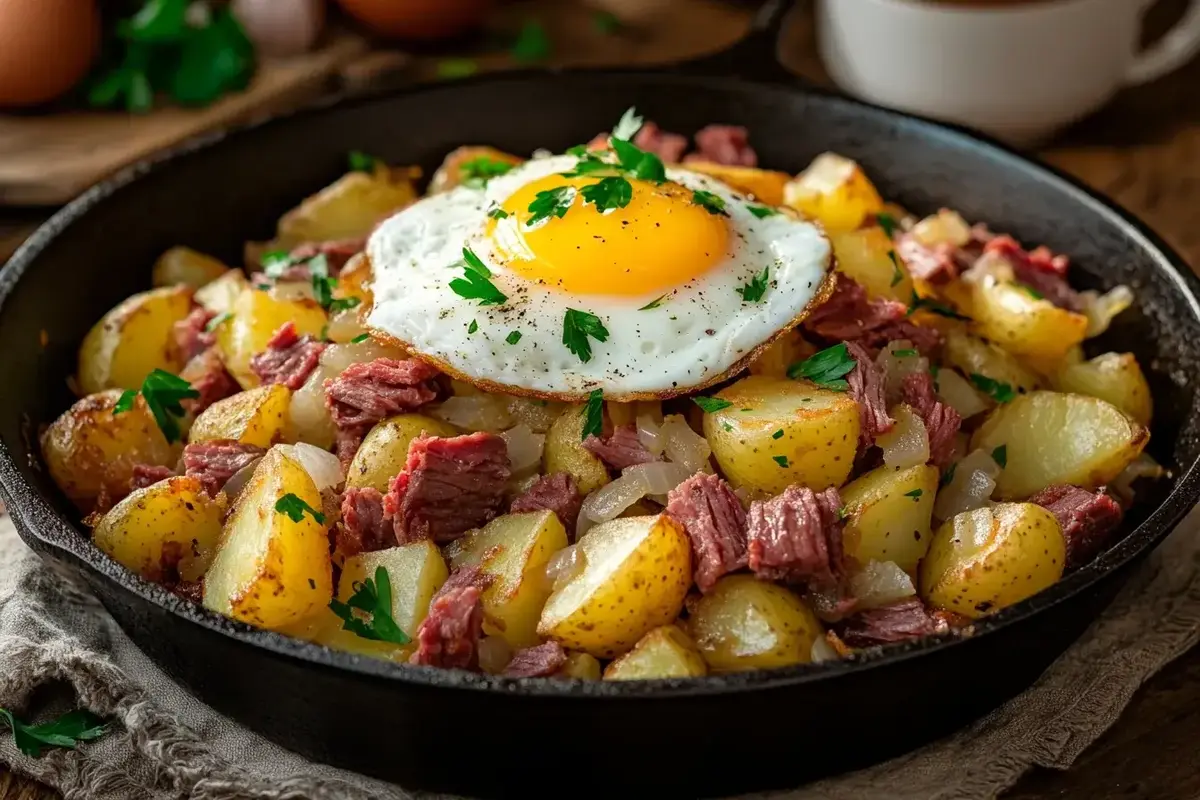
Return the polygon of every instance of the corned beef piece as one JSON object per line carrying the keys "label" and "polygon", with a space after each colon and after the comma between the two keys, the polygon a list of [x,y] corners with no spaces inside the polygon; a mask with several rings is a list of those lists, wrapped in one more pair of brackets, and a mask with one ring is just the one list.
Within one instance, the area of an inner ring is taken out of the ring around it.
{"label": "corned beef piece", "polygon": [[1066,569],[1076,569],[1092,559],[1106,546],[1111,535],[1122,521],[1123,513],[1121,506],[1102,489],[1092,492],[1073,485],[1056,485],[1047,488],[1030,498],[1029,502],[1043,506],[1055,516],[1063,532],[1066,546]]}
{"label": "corned beef piece", "polygon": [[656,123],[647,120],[634,137],[633,144],[643,150],[655,154],[666,163],[679,163],[688,147],[688,139],[681,135],[662,130]]}
{"label": "corned beef piece", "polygon": [[906,233],[897,237],[895,244],[895,253],[903,262],[912,277],[932,283],[940,283],[950,281],[957,277],[962,268],[956,258],[957,249],[952,244],[944,243],[931,247],[923,243],[913,233]]}
{"label": "corned beef piece", "polygon": [[875,329],[866,332],[855,340],[871,352],[877,352],[893,341],[908,340],[923,356],[934,356],[942,344],[943,336],[936,328],[918,325],[907,318],[892,322],[888,322]]}
{"label": "corned beef piece", "polygon": [[648,450],[638,437],[636,426],[631,424],[615,426],[611,434],[601,437],[590,435],[582,443],[583,447],[598,457],[613,469],[620,470],[630,466],[661,460]]}
{"label": "corned beef piece", "polygon": [[364,425],[347,428],[340,428],[336,431],[334,452],[338,457],[344,471],[347,470],[371,426]]}
{"label": "corned beef piece", "polygon": [[372,552],[396,545],[394,527],[385,519],[382,493],[372,487],[348,487],[342,497],[341,506],[341,522],[337,529],[336,538],[338,550],[348,557],[363,552]]}
{"label": "corned beef piece", "polygon": [[144,488],[176,475],[175,471],[168,467],[141,463],[133,465],[130,483],[130,492]]}
{"label": "corned beef piece", "polygon": [[384,501],[385,514],[393,523],[397,542],[401,544],[427,539],[442,543],[456,539],[467,531],[487,523],[503,510],[505,486],[511,474],[506,442],[495,434],[479,433],[447,438],[422,435],[411,441],[405,470],[393,478]]}
{"label": "corned beef piece", "polygon": [[903,401],[910,405],[923,420],[928,434],[930,455],[930,462],[942,469],[948,466],[954,457],[955,439],[963,420],[957,411],[937,398],[931,374],[922,372],[906,375],[902,385]]}
{"label": "corned beef piece", "polygon": [[435,367],[416,359],[400,360],[379,358],[370,362],[353,364],[347,368],[336,378],[327,381],[325,385],[326,401],[334,422],[341,429],[369,427],[387,417],[400,413],[415,411],[436,398],[436,388],[432,381],[439,373]]}
{"label": "corned beef piece", "polygon": [[1070,264],[1067,256],[1054,254],[1044,246],[1026,252],[1010,235],[1000,235],[992,238],[984,246],[984,252],[1001,256],[1011,265],[1017,280],[1035,290],[1055,305],[1070,311],[1081,312],[1085,304],[1080,294],[1070,287],[1065,278]]}
{"label": "corned beef piece", "polygon": [[188,444],[184,449],[183,458],[186,476],[198,478],[209,495],[215,496],[234,474],[265,454],[266,450],[261,447],[232,440],[212,440]]}
{"label": "corned beef piece", "polygon": [[699,161],[731,166],[756,167],[758,162],[756,151],[748,144],[748,132],[746,127],[714,124],[705,127],[694,135],[696,150],[685,158],[684,163]]}
{"label": "corned beef piece", "polygon": [[904,320],[908,307],[898,301],[882,298],[868,298],[865,290],[859,283],[839,272],[836,276],[836,284],[833,292],[825,302],[812,311],[803,323],[804,327],[817,335],[830,340],[857,340],[872,331],[880,329],[886,324]]}
{"label": "corned beef piece", "polygon": [[250,369],[265,385],[280,384],[293,391],[299,390],[318,365],[319,359],[327,345],[309,335],[299,336],[294,323],[289,321],[278,328],[268,342],[266,350],[253,356],[250,362]]}
{"label": "corned beef piece", "polygon": [[858,612],[848,617],[835,627],[838,636],[847,646],[860,648],[891,643],[947,631],[950,627],[942,620],[934,619],[919,599],[915,597],[885,606]]}
{"label": "corned beef piece", "polygon": [[690,541],[694,558],[694,578],[702,592],[708,592],[721,576],[747,565],[746,514],[739,500],[724,480],[712,474],[698,473],[669,492],[666,513],[684,527]]}
{"label": "corned beef piece", "polygon": [[189,412],[198,415],[214,403],[231,396],[241,390],[237,382],[227,370],[216,348],[210,347],[191,359],[180,372],[180,377],[189,382],[194,390],[199,391],[199,397],[181,400],[181,405]]}
{"label": "corned beef piece", "polygon": [[548,677],[557,673],[566,665],[567,659],[564,649],[556,642],[547,642],[540,645],[521,649],[517,651],[503,672],[504,677],[522,678],[537,677]]}
{"label": "corned beef piece", "polygon": [[889,416],[885,396],[885,377],[882,371],[865,348],[855,342],[846,342],[847,352],[855,362],[855,367],[846,376],[850,393],[859,405],[860,423],[859,450],[864,450],[872,446],[878,436],[891,430],[896,422]]}
{"label": "corned beef piece", "polygon": [[583,498],[576,485],[574,479],[567,473],[561,472],[556,474],[542,476],[523,494],[514,499],[510,507],[511,513],[521,513],[545,510],[553,511],[562,523],[572,541]]}
{"label": "corned beef piece", "polygon": [[185,318],[174,323],[173,330],[174,340],[184,362],[189,361],[213,345],[215,341],[214,335],[205,331],[206,326],[215,315],[198,305]]}
{"label": "corned beef piece", "polygon": [[151,580],[162,585],[169,591],[194,603],[200,603],[202,599],[202,581],[189,581],[182,578],[179,568],[186,553],[185,545],[177,541],[164,541],[162,547],[157,570],[146,576]]}
{"label": "corned beef piece", "polygon": [[431,603],[428,615],[421,624],[416,634],[417,649],[410,658],[410,663],[421,665],[472,670],[478,669],[478,646],[482,632],[483,612],[480,589],[471,585],[450,587],[449,591],[443,586]]}
{"label": "corned beef piece", "polygon": [[477,588],[482,592],[489,588],[496,578],[492,575],[485,572],[477,565],[469,565],[456,568],[448,577],[446,581],[439,589],[435,596],[448,592],[470,586]]}
{"label": "corned beef piece", "polygon": [[760,578],[821,586],[833,586],[842,574],[844,558],[842,539],[841,500],[836,488],[830,488],[818,494],[805,487],[791,485],[781,494],[769,500],[753,502],[749,510],[747,526],[749,566]]}

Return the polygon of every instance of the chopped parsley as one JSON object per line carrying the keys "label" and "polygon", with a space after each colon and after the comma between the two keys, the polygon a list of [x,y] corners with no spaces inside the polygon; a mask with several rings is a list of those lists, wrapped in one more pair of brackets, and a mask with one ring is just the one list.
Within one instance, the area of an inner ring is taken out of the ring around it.
{"label": "chopped parsley", "polygon": [[467,331],[468,335],[474,334],[478,329],[478,325],[476,320],[472,320],[468,327]]}
{"label": "chopped parsley", "polygon": [[893,275],[890,283],[890,287],[894,287],[903,281],[904,275],[894,250],[889,250],[888,255],[893,265]]}
{"label": "chopped parsley", "polygon": [[898,227],[896,220],[890,214],[884,213],[877,213],[876,220],[879,226],[888,238],[893,238]]}
{"label": "chopped parsley", "polygon": [[498,206],[494,206],[487,211],[487,216],[495,220],[499,220],[507,218],[509,216],[508,212]]}
{"label": "chopped parsley", "polygon": [[593,204],[598,212],[602,212],[623,208],[628,205],[632,198],[632,185],[623,177],[611,176],[603,178],[596,183],[583,187],[580,191],[584,204]]}
{"label": "chopped parsley", "polygon": [[603,394],[601,389],[595,389],[589,395],[585,407],[584,422],[581,439],[586,439],[590,436],[600,436],[603,429]]}
{"label": "chopped parsley", "polygon": [[363,333],[358,335],[351,339],[351,343],[362,343],[368,341],[370,337],[368,333]]}
{"label": "chopped parsley", "polygon": [[787,371],[788,377],[794,379],[805,378],[823,387],[837,391],[846,391],[849,387],[844,377],[854,369],[857,362],[849,355],[846,343],[841,342],[789,367]]}
{"label": "chopped parsley", "polygon": [[518,330],[512,330],[507,336],[505,340],[507,344],[514,345],[518,343],[522,337],[522,333]]}
{"label": "chopped parsley", "polygon": [[783,437],[784,433],[783,429],[780,429],[771,435],[773,439],[777,440]]}
{"label": "chopped parsley", "polygon": [[599,317],[588,312],[575,309],[567,309],[565,315],[562,341],[569,351],[579,357],[582,362],[586,363],[592,359],[592,353],[589,337],[593,338],[600,342],[606,342],[609,334]]}
{"label": "chopped parsley", "polygon": [[287,251],[278,250],[267,252],[261,256],[260,261],[266,276],[275,279],[280,278],[281,274],[296,263]]}
{"label": "chopped parsley", "polygon": [[658,308],[662,303],[662,301],[668,296],[664,294],[637,310],[641,311],[650,310]]}
{"label": "chopped parsley", "polygon": [[392,612],[392,589],[386,567],[378,566],[375,571],[373,580],[369,578],[362,582],[353,583],[354,593],[345,604],[333,599],[329,604],[330,610],[343,621],[343,629],[353,632],[361,638],[403,645],[411,641],[409,636],[397,625]]}
{"label": "chopped parsley", "polygon": [[999,403],[1005,403],[1015,399],[1016,393],[1010,384],[992,379],[978,373],[970,373],[969,378],[974,386]]}
{"label": "chopped parsley", "polygon": [[361,299],[357,297],[346,297],[344,298],[338,298],[331,300],[327,307],[330,314],[334,314],[346,310],[354,308],[361,304]]}
{"label": "chopped parsley", "polygon": [[499,305],[507,301],[507,296],[502,293],[489,279],[491,275],[490,271],[470,248],[463,247],[463,266],[465,278],[458,278],[451,280],[450,285],[451,290],[464,299],[480,301],[479,305]]}
{"label": "chopped parsley", "polygon": [[707,413],[714,413],[730,407],[734,404],[723,399],[712,397],[698,396],[692,398],[694,403]]}
{"label": "chopped parsley", "polygon": [[718,195],[704,190],[694,190],[692,198],[692,202],[704,208],[711,214],[727,216],[724,199]]}
{"label": "chopped parsley", "polygon": [[178,420],[186,416],[181,404],[181,400],[198,398],[200,394],[189,382],[173,374],[160,369],[154,369],[144,380],[140,390],[128,390],[122,393],[113,409],[113,415],[131,410],[139,393],[143,396],[147,405],[168,443],[172,443],[180,439],[180,430]]}
{"label": "chopped parsley", "polygon": [[313,508],[294,493],[287,493],[278,500],[275,505],[275,511],[286,515],[294,522],[301,522],[306,511],[318,524],[325,524],[325,515]]}
{"label": "chopped parsley", "polygon": [[9,710],[0,708],[0,717],[7,722],[13,733],[14,744],[23,754],[36,758],[41,756],[45,747],[74,748],[81,742],[95,740],[108,732],[108,723],[88,710],[76,710],[68,712],[50,722],[34,725],[28,724],[20,720]]}
{"label": "chopped parsley", "polygon": [[790,466],[790,463],[786,455],[778,455],[771,458],[782,468],[786,468]]}
{"label": "chopped parsley", "polygon": [[612,35],[617,33],[623,28],[623,24],[619,18],[613,13],[608,11],[598,10],[593,13],[592,19],[592,23],[597,32],[606,35]]}
{"label": "chopped parsley", "polygon": [[752,278],[748,283],[743,285],[735,290],[742,298],[744,302],[760,302],[765,294],[768,287],[769,275],[769,268],[765,267],[762,272]]}
{"label": "chopped parsley", "polygon": [[1014,282],[1013,285],[1027,293],[1036,300],[1045,300],[1045,294],[1026,284],[1018,282]]}
{"label": "chopped parsley", "polygon": [[561,218],[565,215],[574,201],[577,191],[573,186],[561,186],[553,189],[541,191],[537,193],[534,200],[529,204],[527,209],[531,215],[526,222],[527,227],[532,227],[541,222],[552,217]]}
{"label": "chopped parsley", "polygon": [[915,349],[901,349],[892,351],[892,356],[899,358],[916,357],[919,352]]}
{"label": "chopped parsley", "polygon": [[950,484],[953,480],[957,465],[957,462],[952,462],[940,478],[939,485],[940,487],[944,487]]}
{"label": "chopped parsley", "polygon": [[468,77],[478,72],[478,65],[475,60],[463,58],[448,58],[440,60],[437,64],[436,69],[437,78],[446,79],[456,79]]}
{"label": "chopped parsley", "polygon": [[610,142],[619,160],[621,168],[631,174],[634,178],[661,183],[666,180],[665,167],[658,155],[644,151],[626,140],[614,137],[610,137]]}
{"label": "chopped parsley", "polygon": [[778,211],[772,208],[765,206],[748,205],[747,210],[754,216],[760,219],[771,216],[778,215]]}
{"label": "chopped parsley", "polygon": [[331,277],[319,275],[314,273],[311,278],[312,282],[312,287],[315,300],[325,309],[330,309],[334,302],[332,294],[333,290],[337,283],[336,279]]}
{"label": "chopped parsley", "polygon": [[945,304],[930,298],[921,298],[914,289],[912,293],[911,302],[906,316],[910,316],[917,311],[923,309],[948,318],[966,321],[970,321],[970,317],[963,315],[959,313],[949,306]]}
{"label": "chopped parsley", "polygon": [[733,427],[728,422],[724,422],[726,423],[723,423],[723,429],[728,432],[733,430]]}
{"label": "chopped parsley", "polygon": [[328,332],[329,328],[329,324],[324,324],[321,329],[318,336],[318,340],[323,341],[329,340]]}
{"label": "chopped parsley", "polygon": [[921,497],[923,493],[922,489],[918,488],[905,493],[904,492],[904,496],[909,497],[916,499]]}
{"label": "chopped parsley", "polygon": [[623,114],[611,134],[611,138],[626,141],[630,141],[642,127],[644,122],[643,117],[637,114],[635,107],[630,107]]}
{"label": "chopped parsley", "polygon": [[845,519],[849,515],[849,511],[848,506],[844,505],[837,509],[837,518],[840,520]]}
{"label": "chopped parsley", "polygon": [[992,450],[991,455],[992,458],[1002,469],[1007,467],[1007,448],[1006,444],[997,447]]}
{"label": "chopped parsley", "polygon": [[349,152],[347,158],[349,170],[353,172],[365,172],[370,173],[374,172],[379,165],[383,164],[382,160],[364,152],[355,150]]}
{"label": "chopped parsley", "polygon": [[221,325],[234,316],[229,312],[223,312],[210,319],[206,324],[204,330],[208,333],[212,333]]}
{"label": "chopped parsley", "polygon": [[531,19],[525,22],[510,50],[510,55],[519,62],[528,63],[543,61],[551,55],[551,45],[550,40],[543,26],[539,21]]}
{"label": "chopped parsley", "polygon": [[479,188],[484,187],[491,179],[505,174],[513,168],[514,164],[486,156],[481,156],[465,162],[459,168],[463,185]]}

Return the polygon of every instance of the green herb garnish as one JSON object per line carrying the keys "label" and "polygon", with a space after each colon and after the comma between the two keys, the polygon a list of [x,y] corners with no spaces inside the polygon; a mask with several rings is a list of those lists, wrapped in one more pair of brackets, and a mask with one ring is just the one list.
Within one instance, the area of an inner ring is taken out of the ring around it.
{"label": "green herb garnish", "polygon": [[915,349],[900,349],[891,352],[894,357],[901,358],[914,357],[918,355],[918,351]]}
{"label": "green herb garnish", "polygon": [[711,214],[729,216],[725,210],[725,202],[723,198],[711,192],[700,190],[693,190],[692,202],[704,208]]}
{"label": "green herb garnish", "polygon": [[458,278],[451,280],[449,286],[459,296],[469,300],[479,300],[481,305],[499,305],[507,301],[507,297],[489,280],[491,276],[490,271],[470,248],[463,247],[463,266],[465,278]]}
{"label": "green herb garnish", "polygon": [[894,287],[903,281],[904,275],[894,250],[889,250],[888,255],[893,265],[893,275],[889,286]]}
{"label": "green herb garnish", "polygon": [[343,629],[350,631],[364,639],[388,642],[399,645],[406,645],[412,640],[397,624],[392,613],[392,589],[387,569],[379,565],[374,572],[374,580],[369,578],[362,582],[353,583],[354,593],[345,604],[335,599],[329,603],[330,610],[343,621]]}
{"label": "green herb garnish", "polygon": [[383,163],[382,160],[364,152],[360,151],[350,151],[347,158],[349,170],[353,172],[360,172],[373,173],[379,165]]}
{"label": "green herb garnish", "polygon": [[754,216],[760,219],[771,216],[778,215],[778,211],[772,208],[765,206],[760,206],[748,205],[747,210]]}
{"label": "green herb garnish", "polygon": [[204,330],[208,333],[212,333],[221,325],[234,316],[229,312],[222,312],[209,320],[206,324]]}
{"label": "green herb garnish", "polygon": [[337,283],[337,279],[327,276],[319,275],[314,273],[311,278],[314,298],[324,309],[330,309],[334,301],[333,294],[333,290]]}
{"label": "green herb garnish", "polygon": [[617,33],[623,28],[623,24],[619,18],[611,12],[605,11],[595,11],[592,16],[592,23],[594,28],[600,33],[607,35],[612,35]]}
{"label": "green herb garnish", "polygon": [[346,310],[354,308],[361,304],[361,298],[350,296],[352,297],[338,298],[332,299],[327,308],[329,314],[334,314]]}
{"label": "green herb garnish", "polygon": [[923,490],[918,488],[905,493],[904,492],[904,496],[909,497],[916,499],[921,497],[923,493]]}
{"label": "green herb garnish", "polygon": [[617,155],[622,169],[631,173],[634,178],[661,183],[666,180],[665,167],[660,158],[652,153],[646,152],[627,141],[613,137],[610,141],[614,151]]}
{"label": "green herb garnish", "polygon": [[823,387],[837,391],[846,391],[849,387],[844,377],[854,369],[857,362],[849,355],[846,343],[841,342],[789,367],[787,371],[788,377],[794,379],[805,378]]}
{"label": "green herb garnish", "polygon": [[522,337],[522,333],[518,330],[512,330],[507,336],[505,340],[507,344],[514,345],[518,343]]}
{"label": "green herb garnish", "polygon": [[370,337],[368,333],[363,333],[358,335],[351,339],[351,343],[362,343],[368,341]]}
{"label": "green herb garnish", "polygon": [[734,404],[723,399],[712,397],[699,396],[692,398],[693,402],[707,413],[714,413],[730,407]]}
{"label": "green herb garnish", "polygon": [[446,79],[458,79],[468,77],[475,74],[478,70],[478,63],[472,59],[458,58],[441,59],[437,64],[436,69],[437,78]]}
{"label": "green herb garnish", "polygon": [[785,468],[790,466],[787,456],[783,455],[779,455],[771,457],[780,467]]}
{"label": "green herb garnish", "polygon": [[898,225],[894,218],[890,214],[884,213],[878,213],[876,216],[876,221],[885,234],[889,239],[893,238]]}
{"label": "green herb garnish", "polygon": [[498,206],[494,206],[487,211],[487,216],[493,219],[498,220],[504,219],[509,216],[508,212]]}
{"label": "green herb garnish", "polygon": [[527,206],[531,216],[526,222],[526,227],[532,227],[544,220],[554,217],[561,218],[565,215],[574,201],[578,190],[574,187],[568,185],[538,192],[533,201]]}
{"label": "green herb garnish", "polygon": [[638,311],[650,310],[658,308],[667,296],[665,293],[644,306],[639,308]]}
{"label": "green herb garnish", "polygon": [[275,505],[275,511],[286,515],[294,522],[300,522],[303,518],[305,512],[309,513],[315,522],[319,524],[325,524],[325,515],[313,508],[294,493],[287,493],[278,500]]}
{"label": "green herb garnish", "polygon": [[1041,292],[1026,284],[1018,282],[1014,282],[1013,285],[1027,293],[1036,300],[1045,300],[1045,295]]}
{"label": "green herb garnish", "polygon": [[154,369],[144,380],[140,390],[127,390],[121,395],[113,409],[113,414],[123,413],[132,409],[138,394],[142,395],[158,426],[169,443],[180,440],[180,430],[178,420],[185,416],[185,412],[181,405],[181,400],[198,398],[200,394],[189,382],[173,374],[160,369]]}
{"label": "green herb garnish", "polygon": [[765,294],[768,287],[769,275],[769,268],[765,267],[761,273],[751,278],[749,282],[734,290],[742,297],[744,302],[760,302]]}
{"label": "green herb garnish", "polygon": [[957,462],[952,462],[947,468],[939,480],[939,487],[944,487],[948,485],[952,482],[957,466]]}
{"label": "green herb garnish", "polygon": [[591,360],[592,354],[589,337],[593,338],[600,342],[606,342],[609,334],[600,318],[588,312],[574,309],[568,309],[565,314],[562,341],[569,351],[579,357],[581,361],[585,363]]}
{"label": "green herb garnish", "polygon": [[624,208],[632,200],[632,186],[627,179],[620,177],[610,177],[603,177],[599,182],[583,187],[580,191],[584,204],[593,204],[599,212]]}
{"label": "green herb garnish", "polygon": [[918,310],[923,309],[948,318],[966,321],[970,321],[970,317],[963,315],[959,313],[949,306],[945,304],[930,298],[921,298],[914,289],[912,293],[911,303],[908,310],[906,316],[910,316]]}
{"label": "green herb garnish", "polygon": [[783,437],[784,433],[783,429],[780,429],[771,435],[773,439],[777,440]]}
{"label": "green herb garnish", "polygon": [[586,439],[590,436],[600,436],[603,429],[603,394],[601,389],[595,389],[589,395],[585,407],[584,422],[581,439]]}
{"label": "green herb garnish", "polygon": [[626,141],[631,141],[644,124],[643,117],[637,114],[636,108],[630,107],[625,111],[610,135],[612,139],[616,139]]}
{"label": "green herb garnish", "polygon": [[460,173],[463,185],[479,188],[485,186],[491,179],[505,174],[511,170],[514,165],[508,162],[485,156],[481,156],[470,160],[460,165]]}
{"label": "green herb garnish", "polygon": [[467,331],[468,335],[474,334],[478,329],[478,325],[476,320],[472,320],[468,327]]}
{"label": "green herb garnish", "polygon": [[81,742],[95,740],[108,732],[108,723],[98,716],[87,710],[77,710],[69,712],[50,722],[34,725],[27,724],[20,720],[9,710],[0,708],[0,717],[6,721],[12,730],[15,744],[20,751],[26,755],[36,758],[41,756],[45,747],[74,748]]}
{"label": "green herb garnish", "polygon": [[977,373],[970,373],[969,377],[972,383],[977,388],[999,403],[1005,403],[1015,399],[1016,393],[1010,384],[999,381]]}
{"label": "green herb garnish", "polygon": [[1007,467],[1007,445],[1000,445],[992,450],[991,455],[992,458],[1002,469]]}
{"label": "green herb garnish", "polygon": [[549,57],[551,50],[550,40],[542,24],[536,20],[528,20],[524,24],[510,50],[511,57],[520,62],[527,63],[542,61]]}

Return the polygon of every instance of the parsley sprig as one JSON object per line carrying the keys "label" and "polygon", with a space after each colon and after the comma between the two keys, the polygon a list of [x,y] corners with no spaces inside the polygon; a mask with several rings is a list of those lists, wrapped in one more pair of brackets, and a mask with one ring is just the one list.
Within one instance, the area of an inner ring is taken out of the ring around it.
{"label": "parsley sprig", "polygon": [[1005,403],[1014,399],[1016,395],[1014,388],[1009,384],[978,373],[970,373],[969,378],[974,386],[999,403]]}
{"label": "parsley sprig", "polygon": [[716,215],[729,216],[725,209],[725,202],[723,198],[714,193],[702,190],[693,190],[692,202],[702,207],[712,215]]}
{"label": "parsley sprig", "polygon": [[300,497],[293,493],[286,493],[275,503],[275,511],[286,515],[294,522],[301,522],[305,513],[310,514],[314,521],[323,525],[326,519],[324,514],[316,510]]}
{"label": "parsley sprig", "polygon": [[353,172],[360,172],[373,173],[377,167],[385,163],[380,159],[367,153],[361,151],[353,150],[348,153],[347,160],[349,170]]}
{"label": "parsley sprig", "polygon": [[876,220],[879,226],[883,231],[886,236],[890,239],[894,237],[895,231],[899,228],[898,224],[892,215],[885,213],[877,213]]}
{"label": "parsley sprig", "polygon": [[889,250],[888,255],[893,265],[893,274],[891,280],[890,286],[894,287],[903,281],[904,277],[903,269],[902,271],[899,261],[894,250]]}
{"label": "parsley sprig", "polygon": [[581,439],[586,439],[591,435],[600,436],[603,429],[603,394],[601,389],[595,389],[590,393],[586,402]]}
{"label": "parsley sprig", "polygon": [[602,212],[623,208],[628,205],[632,198],[632,186],[628,180],[623,177],[615,176],[603,177],[596,183],[583,187],[580,191],[584,204],[593,204],[598,212]]}
{"label": "parsley sprig", "polygon": [[692,398],[694,403],[707,413],[714,413],[733,406],[732,402],[716,397],[697,396]]}
{"label": "parsley sprig", "polygon": [[121,395],[113,409],[113,415],[132,410],[139,392],[142,396],[168,443],[172,443],[180,439],[181,434],[178,420],[185,416],[185,412],[181,405],[181,400],[198,398],[200,394],[189,382],[173,374],[160,369],[155,369],[146,376],[140,390],[127,390]]}
{"label": "parsley sprig", "polygon": [[910,316],[917,311],[923,309],[944,317],[965,321],[971,321],[970,317],[962,314],[945,304],[931,298],[921,298],[914,289],[911,296],[911,301],[906,315]]}
{"label": "parsley sprig", "polygon": [[408,644],[412,639],[397,625],[392,612],[392,589],[388,572],[384,566],[377,566],[373,577],[353,584],[354,594],[344,603],[335,599],[329,603],[330,610],[343,621],[343,629],[350,631],[364,639],[388,642],[399,645]]}
{"label": "parsley sprig", "polygon": [[740,287],[735,290],[742,298],[744,302],[751,303],[761,302],[767,290],[769,283],[769,268],[765,267],[761,273],[751,278],[749,282]]}
{"label": "parsley sprig", "polygon": [[805,378],[823,387],[837,391],[846,391],[849,387],[844,377],[854,369],[857,361],[849,355],[846,343],[841,342],[789,367],[787,371],[788,377],[794,379]]}
{"label": "parsley sprig", "polygon": [[456,294],[468,300],[480,300],[479,305],[499,305],[507,301],[507,297],[490,281],[491,272],[470,248],[463,247],[463,266],[465,278],[457,278],[450,281],[450,288]]}
{"label": "parsley sprig", "polygon": [[766,206],[761,206],[749,205],[745,208],[754,216],[760,219],[780,214],[777,210]]}
{"label": "parsley sprig", "polygon": [[601,342],[607,341],[609,334],[599,317],[588,312],[575,309],[567,309],[564,318],[564,324],[562,341],[569,351],[579,357],[582,362],[587,363],[592,359],[592,353],[589,337]]}
{"label": "parsley sprig", "polygon": [[651,310],[659,308],[668,295],[664,294],[655,299],[638,309],[640,311]]}
{"label": "parsley sprig", "polygon": [[533,227],[544,220],[552,218],[563,218],[574,201],[577,194],[577,188],[570,186],[562,186],[538,192],[527,208],[531,215],[526,222],[526,227]]}
{"label": "parsley sprig", "polygon": [[1002,469],[1007,467],[1007,447],[1005,443],[993,449],[991,453],[992,458]]}
{"label": "parsley sprig", "polygon": [[28,724],[20,720],[9,710],[0,708],[0,718],[4,719],[12,730],[15,744],[22,753],[35,758],[40,757],[45,747],[74,748],[81,742],[94,740],[108,732],[108,723],[98,716],[87,710],[77,710],[69,712],[50,722],[34,725]]}
{"label": "parsley sprig", "polygon": [[479,188],[484,187],[491,179],[505,174],[511,170],[514,165],[508,162],[486,156],[481,156],[467,161],[460,165],[460,174],[463,185]]}
{"label": "parsley sprig", "polygon": [[543,25],[538,20],[530,19],[524,23],[510,50],[510,54],[516,61],[524,63],[531,63],[543,61],[549,57],[552,49],[550,39]]}

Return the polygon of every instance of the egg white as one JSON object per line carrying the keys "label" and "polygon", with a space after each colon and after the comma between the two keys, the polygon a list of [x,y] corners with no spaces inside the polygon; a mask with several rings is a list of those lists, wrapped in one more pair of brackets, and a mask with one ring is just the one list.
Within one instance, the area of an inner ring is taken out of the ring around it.
{"label": "egg white", "polygon": [[[373,268],[374,303],[366,322],[370,328],[404,343],[413,351],[465,380],[514,393],[573,399],[600,388],[610,400],[671,396],[714,383],[781,331],[791,327],[821,291],[831,264],[831,244],[818,226],[782,213],[760,219],[747,210],[752,201],[712,177],[668,167],[667,178],[690,189],[712,192],[724,199],[731,232],[729,248],[718,265],[669,292],[654,309],[640,310],[660,295],[636,296],[566,294],[509,271],[500,263],[486,234],[487,212],[529,181],[570,170],[577,160],[570,155],[531,160],[480,188],[461,187],[422,199],[379,225],[366,248]],[[492,272],[491,280],[509,299],[501,306],[482,306],[451,291],[450,281],[463,276],[462,248],[469,247]],[[563,344],[563,319],[570,307],[597,315],[610,333],[606,342],[589,339],[593,358],[585,364]],[[770,284],[761,302],[744,302],[736,290],[749,282],[767,266]],[[576,205],[568,213],[599,213]],[[505,341],[514,330],[521,334],[515,345]]]}

